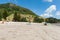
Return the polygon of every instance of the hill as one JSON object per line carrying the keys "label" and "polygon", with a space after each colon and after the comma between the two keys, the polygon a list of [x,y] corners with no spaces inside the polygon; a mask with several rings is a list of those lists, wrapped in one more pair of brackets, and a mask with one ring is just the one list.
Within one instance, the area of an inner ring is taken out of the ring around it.
{"label": "hill", "polygon": [[15,4],[10,3],[6,3],[4,4],[0,4],[0,21],[4,20],[5,21],[26,21],[30,19],[28,18],[33,19],[34,17],[38,17],[39,16],[35,14],[35,13],[28,9],[20,6],[18,6]]}

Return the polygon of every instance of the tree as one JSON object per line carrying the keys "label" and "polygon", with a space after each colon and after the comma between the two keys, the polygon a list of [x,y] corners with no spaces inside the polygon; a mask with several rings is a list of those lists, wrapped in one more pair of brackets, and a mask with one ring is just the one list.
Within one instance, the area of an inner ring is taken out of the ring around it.
{"label": "tree", "polygon": [[47,18],[46,22],[51,23],[57,23],[57,19],[52,17],[48,18]]}
{"label": "tree", "polygon": [[7,11],[5,9],[2,16],[6,21],[6,18],[8,15]]}
{"label": "tree", "polygon": [[43,19],[36,16],[34,19],[34,22],[40,23],[44,21]]}
{"label": "tree", "polygon": [[57,22],[60,23],[60,19],[57,19]]}
{"label": "tree", "polygon": [[2,19],[2,13],[0,13],[0,22]]}
{"label": "tree", "polygon": [[16,21],[20,21],[21,16],[20,15],[19,13],[15,12],[13,20]]}
{"label": "tree", "polygon": [[24,17],[23,19],[22,17],[20,21],[23,22],[27,22],[26,18]]}

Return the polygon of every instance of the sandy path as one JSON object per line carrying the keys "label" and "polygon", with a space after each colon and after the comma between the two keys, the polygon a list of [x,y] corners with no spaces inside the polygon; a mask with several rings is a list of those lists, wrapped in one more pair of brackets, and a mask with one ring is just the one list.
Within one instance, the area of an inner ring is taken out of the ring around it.
{"label": "sandy path", "polygon": [[57,26],[51,25],[45,26],[41,24],[37,24],[33,23],[35,24],[32,23],[30,26],[28,23],[17,23],[19,22],[16,23],[12,22],[14,23],[10,23],[0,24],[0,40],[60,40],[60,27],[55,27]]}

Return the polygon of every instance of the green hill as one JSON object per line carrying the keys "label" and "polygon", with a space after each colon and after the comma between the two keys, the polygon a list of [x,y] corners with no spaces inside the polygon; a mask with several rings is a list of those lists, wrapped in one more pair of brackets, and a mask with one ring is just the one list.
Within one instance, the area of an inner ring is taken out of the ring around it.
{"label": "green hill", "polygon": [[[29,18],[30,16],[32,20],[35,16],[39,16],[35,14],[35,13],[28,9],[20,6],[15,5],[15,4],[10,3],[6,3],[4,4],[0,4],[0,22],[1,20],[8,21],[6,20],[11,21],[24,21],[25,19],[28,20],[29,20]],[[24,19],[22,19],[23,17]]]}

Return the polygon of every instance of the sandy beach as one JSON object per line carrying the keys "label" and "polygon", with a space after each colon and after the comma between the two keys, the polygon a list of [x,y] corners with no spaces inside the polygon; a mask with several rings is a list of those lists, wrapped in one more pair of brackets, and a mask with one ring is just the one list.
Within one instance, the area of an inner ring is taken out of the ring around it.
{"label": "sandy beach", "polygon": [[41,23],[32,23],[30,24],[27,22],[28,23],[24,22],[5,22],[4,24],[0,24],[0,40],[60,40],[60,27],[53,25],[49,24],[46,26],[45,26]]}

